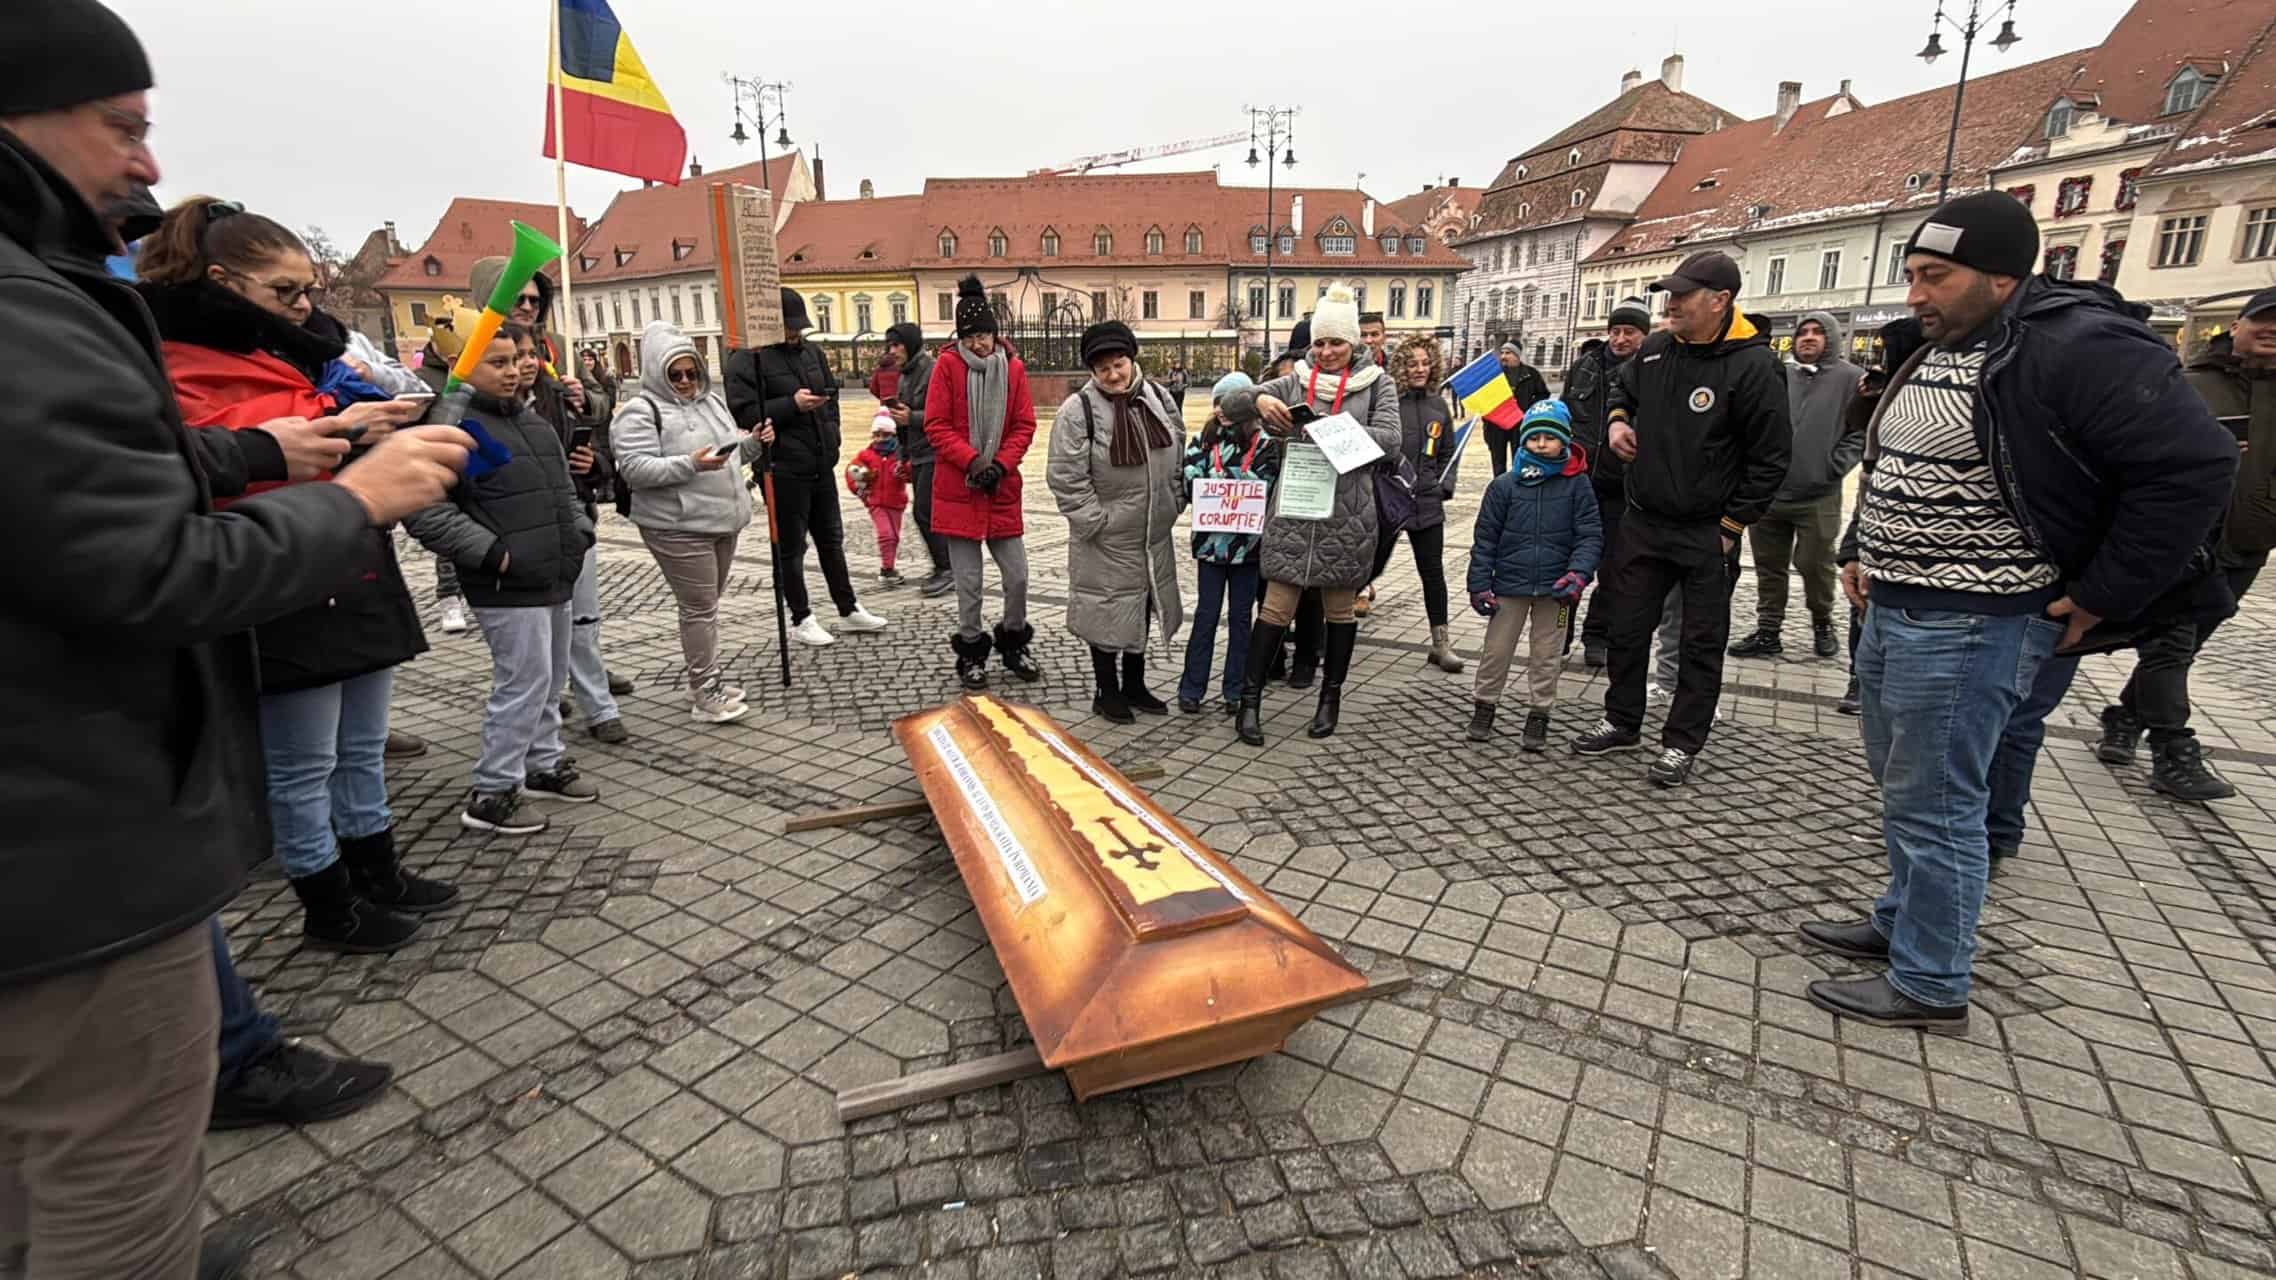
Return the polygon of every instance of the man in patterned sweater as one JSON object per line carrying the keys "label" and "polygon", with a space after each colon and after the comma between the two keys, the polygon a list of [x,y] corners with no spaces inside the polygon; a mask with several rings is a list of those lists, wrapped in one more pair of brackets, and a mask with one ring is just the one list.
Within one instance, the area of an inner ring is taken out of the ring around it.
{"label": "man in patterned sweater", "polygon": [[1868,608],[1857,662],[1868,764],[1882,788],[1890,884],[1866,921],[1806,923],[1805,938],[1836,953],[1888,963],[1887,975],[1811,983],[1808,997],[1824,1009],[1874,1025],[1965,1035],[1975,932],[1990,868],[1986,817],[1994,771],[2012,768],[2001,741],[2057,651],[2100,646],[2103,637],[2169,610],[2194,608],[2195,580],[2184,581],[2227,497],[2238,457],[2234,443],[2184,380],[2174,352],[2141,321],[2146,313],[2103,286],[2037,278],[2038,230],[2027,208],[2003,193],[1983,192],[1947,201],[1915,230],[1906,245],[1910,304],[1928,341],[1892,378],[1868,427],[1865,483],[1842,573],[1853,603]]}

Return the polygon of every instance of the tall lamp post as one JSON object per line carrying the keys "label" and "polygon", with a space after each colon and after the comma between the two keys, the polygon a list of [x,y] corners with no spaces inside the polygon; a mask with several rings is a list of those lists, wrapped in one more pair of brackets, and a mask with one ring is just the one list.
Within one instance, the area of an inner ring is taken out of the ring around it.
{"label": "tall lamp post", "polygon": [[[1945,51],[1941,43],[1941,28],[1950,25],[1963,39],[1963,56],[1954,102],[1938,192],[1939,204],[1946,198],[1953,171],[1957,138],[1973,42],[1986,24],[1982,16],[1983,0],[1969,0],[1965,23],[1945,15],[1944,0],[1938,0],[1930,37],[1918,56],[1932,66]],[[1992,0],[1993,11],[2006,14],[1997,35],[1989,42],[2003,54],[2021,40],[2014,30],[2012,14],[2016,0]]]}
{"label": "tall lamp post", "polygon": [[1268,364],[1273,356],[1271,336],[1273,311],[1277,301],[1274,283],[1274,266],[1278,237],[1276,193],[1276,167],[1283,165],[1293,168],[1297,163],[1292,144],[1294,118],[1301,108],[1268,106],[1245,108],[1251,118],[1252,141],[1246,163],[1252,168],[1259,164],[1258,139],[1261,126],[1263,141],[1263,162],[1267,168],[1266,269],[1264,321],[1264,356]]}
{"label": "tall lamp post", "polygon": [[767,129],[770,122],[776,126],[775,146],[786,151],[791,145],[785,122],[784,93],[791,86],[785,82],[767,82],[758,77],[743,78],[726,76],[733,94],[735,123],[729,138],[738,145],[749,141],[752,135],[745,128],[746,120],[753,125],[761,148],[762,164],[762,185],[771,191],[771,181],[768,174]]}

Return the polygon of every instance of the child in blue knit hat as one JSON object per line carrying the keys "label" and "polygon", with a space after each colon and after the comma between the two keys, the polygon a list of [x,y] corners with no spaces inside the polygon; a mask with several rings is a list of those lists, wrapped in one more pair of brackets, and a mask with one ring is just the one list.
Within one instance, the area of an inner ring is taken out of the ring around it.
{"label": "child in blue knit hat", "polygon": [[1474,692],[1475,708],[1467,737],[1478,742],[1490,740],[1496,711],[1518,642],[1530,631],[1527,671],[1530,701],[1520,746],[1532,753],[1546,749],[1571,610],[1598,567],[1603,545],[1601,517],[1582,448],[1572,442],[1570,410],[1561,399],[1549,398],[1530,407],[1519,428],[1519,450],[1510,469],[1490,482],[1476,522],[1468,579],[1472,608],[1490,620]]}
{"label": "child in blue knit hat", "polygon": [[[1228,617],[1221,709],[1228,714],[1234,713],[1243,688],[1250,632],[1260,589],[1256,534],[1195,532],[1190,545],[1197,564],[1198,591],[1177,698],[1181,713],[1199,714],[1207,697],[1219,618]],[[1272,481],[1278,474],[1280,448],[1255,419],[1235,426],[1217,409],[1227,395],[1255,385],[1244,372],[1227,373],[1212,387],[1212,415],[1198,436],[1189,444],[1184,457],[1185,479],[1230,478]]]}

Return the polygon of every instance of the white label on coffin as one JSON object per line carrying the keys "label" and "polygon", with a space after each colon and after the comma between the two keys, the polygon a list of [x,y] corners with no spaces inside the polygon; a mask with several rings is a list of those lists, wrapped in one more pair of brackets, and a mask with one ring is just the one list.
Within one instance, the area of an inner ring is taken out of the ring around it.
{"label": "white label on coffin", "polygon": [[1021,896],[1023,906],[1030,905],[1046,896],[1047,887],[1024,847],[1010,830],[997,806],[965,756],[954,742],[946,726],[937,724],[925,735],[948,768],[951,776],[997,852],[1007,877]]}

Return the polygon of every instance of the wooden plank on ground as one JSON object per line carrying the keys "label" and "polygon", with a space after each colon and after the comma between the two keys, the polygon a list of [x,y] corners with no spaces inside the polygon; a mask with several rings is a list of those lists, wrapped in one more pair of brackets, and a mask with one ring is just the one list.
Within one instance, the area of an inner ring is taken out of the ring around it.
{"label": "wooden plank on ground", "polygon": [[[808,813],[786,819],[783,829],[785,834],[855,825],[864,822],[911,816],[929,811],[929,802],[923,795],[908,799]],[[1132,765],[1120,771],[1123,777],[1133,781],[1150,781],[1166,776],[1166,769],[1158,763],[1145,762]]]}
{"label": "wooden plank on ground", "polygon": [[[841,1124],[1046,1073],[1037,1047],[1030,1045],[1005,1053],[918,1072],[892,1080],[847,1089],[837,1094],[836,1111]],[[1326,1009],[1398,993],[1412,985],[1412,976],[1403,969],[1371,973],[1366,987],[1327,1003]]]}

